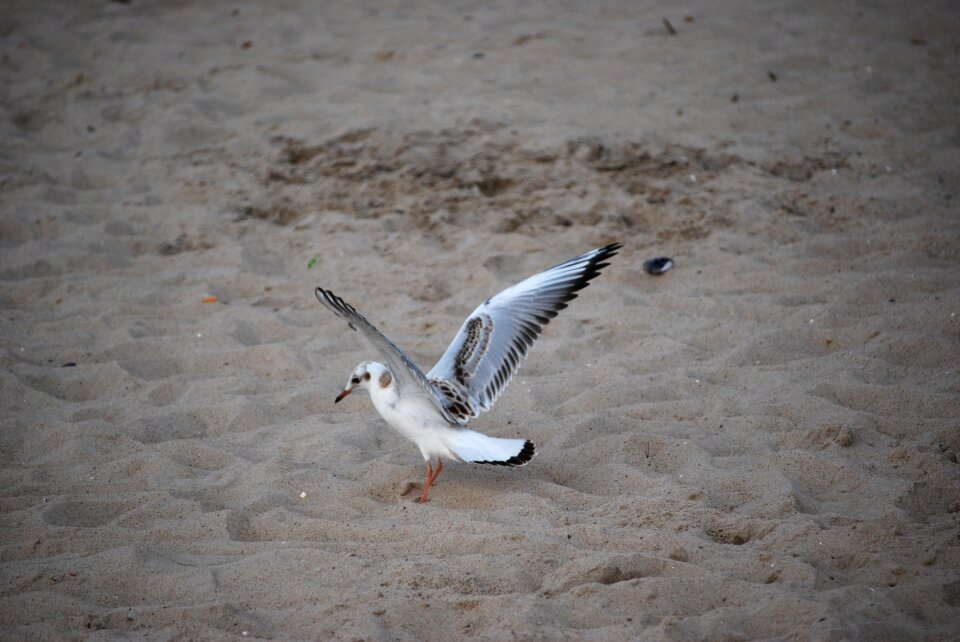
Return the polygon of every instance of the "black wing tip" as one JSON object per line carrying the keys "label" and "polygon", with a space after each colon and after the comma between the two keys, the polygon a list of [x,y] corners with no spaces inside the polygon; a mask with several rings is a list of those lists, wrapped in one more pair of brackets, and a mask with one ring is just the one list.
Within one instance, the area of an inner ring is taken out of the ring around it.
{"label": "black wing tip", "polygon": [[590,268],[598,271],[603,268],[608,266],[610,264],[603,262],[618,254],[619,251],[623,246],[622,242],[614,242],[599,248],[594,251],[595,253],[590,259]]}
{"label": "black wing tip", "polygon": [[607,257],[615,255],[623,246],[623,243],[618,241],[606,245],[597,249],[601,252],[605,252]]}
{"label": "black wing tip", "polygon": [[534,443],[529,440],[525,440],[524,445],[518,454],[505,461],[478,461],[472,463],[482,464],[515,467],[522,466],[530,462],[536,454],[536,449]]}
{"label": "black wing tip", "polygon": [[319,301],[324,304],[333,306],[339,309],[351,309],[351,307],[341,298],[329,290],[326,290],[318,286],[315,290],[315,294]]}
{"label": "black wing tip", "polygon": [[332,309],[337,312],[342,312],[343,305],[343,301],[331,291],[318,287],[315,290],[315,295],[320,303]]}
{"label": "black wing tip", "polygon": [[315,291],[315,295],[320,303],[335,313],[338,317],[346,319],[349,327],[356,332],[357,328],[350,320],[350,315],[354,315],[363,319],[356,310],[331,291],[316,286]]}
{"label": "black wing tip", "polygon": [[623,245],[621,242],[615,242],[599,248],[595,249],[580,274],[568,287],[565,301],[569,301],[575,298],[578,291],[584,289],[594,279],[599,276],[602,270],[611,264],[606,261],[616,255]]}
{"label": "black wing tip", "polygon": [[589,265],[598,270],[610,264],[603,262],[617,255],[623,246],[623,242],[614,242],[592,250],[592,255],[589,259]]}

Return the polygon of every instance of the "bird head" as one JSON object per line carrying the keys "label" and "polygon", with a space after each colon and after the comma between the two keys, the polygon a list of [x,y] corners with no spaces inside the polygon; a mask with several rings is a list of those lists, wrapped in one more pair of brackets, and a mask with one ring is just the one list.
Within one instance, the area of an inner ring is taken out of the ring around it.
{"label": "bird head", "polygon": [[350,377],[343,391],[335,398],[335,403],[337,403],[346,397],[356,388],[369,389],[372,380],[379,380],[381,374],[388,371],[386,367],[382,364],[374,362],[363,362],[356,367]]}

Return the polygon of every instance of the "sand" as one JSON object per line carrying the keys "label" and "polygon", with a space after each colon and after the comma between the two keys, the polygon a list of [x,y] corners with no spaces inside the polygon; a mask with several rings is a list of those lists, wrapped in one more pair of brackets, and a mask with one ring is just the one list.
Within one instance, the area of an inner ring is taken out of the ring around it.
{"label": "sand", "polygon": [[[588,639],[957,639],[960,635],[960,142],[960,14],[955,3],[704,2],[515,3],[91,2],[6,2],[0,21],[0,342],[0,637],[7,639]],[[472,426],[491,435],[533,439],[540,455],[520,470],[450,464],[424,506],[415,503],[424,468],[417,448],[389,429],[360,395],[332,404],[355,364],[377,354],[313,298],[313,287],[329,287],[357,307],[428,370],[474,305],[519,279],[601,244],[620,240],[623,253],[549,328],[497,406]],[[673,256],[677,267],[659,278],[644,274],[642,262],[654,256]]]}

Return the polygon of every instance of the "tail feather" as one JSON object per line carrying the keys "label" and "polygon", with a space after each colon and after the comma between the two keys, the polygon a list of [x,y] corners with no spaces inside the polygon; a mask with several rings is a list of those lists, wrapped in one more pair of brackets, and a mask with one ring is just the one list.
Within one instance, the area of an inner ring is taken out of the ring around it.
{"label": "tail feather", "polygon": [[506,439],[490,437],[468,429],[458,430],[455,438],[449,441],[448,445],[462,461],[470,463],[509,466],[521,466],[529,462],[536,454],[535,446],[531,441],[522,439]]}
{"label": "tail feather", "polygon": [[535,446],[530,440],[525,440],[519,453],[505,461],[479,461],[473,463],[509,466],[522,466],[529,462],[536,454]]}

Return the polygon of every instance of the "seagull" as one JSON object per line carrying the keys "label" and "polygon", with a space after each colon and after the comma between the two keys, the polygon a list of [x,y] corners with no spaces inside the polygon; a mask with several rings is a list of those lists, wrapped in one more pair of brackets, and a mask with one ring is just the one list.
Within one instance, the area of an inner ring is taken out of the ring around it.
{"label": "seagull", "polygon": [[426,463],[426,477],[419,502],[427,503],[431,488],[442,470],[444,459],[460,462],[522,467],[536,455],[535,445],[530,440],[496,438],[465,428],[467,423],[492,407],[549,321],[610,263],[604,262],[616,255],[622,244],[614,243],[590,251],[528,278],[485,301],[468,316],[452,342],[432,369],[425,375],[414,361],[349,304],[329,290],[317,287],[314,293],[322,304],[360,333],[377,349],[385,363],[364,361],[354,369],[343,391],[336,396],[336,404],[356,389],[366,389],[375,408],[388,424],[417,445]]}

